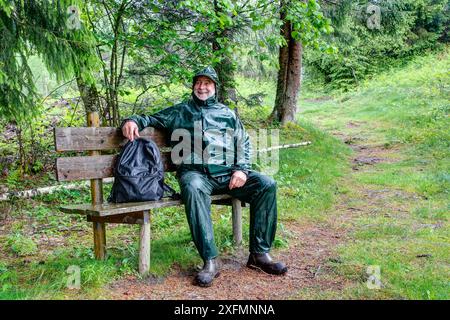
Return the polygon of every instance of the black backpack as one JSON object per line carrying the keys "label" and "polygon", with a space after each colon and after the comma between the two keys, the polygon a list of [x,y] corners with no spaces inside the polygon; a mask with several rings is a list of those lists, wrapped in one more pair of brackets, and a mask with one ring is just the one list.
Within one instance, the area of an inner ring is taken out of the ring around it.
{"label": "black backpack", "polygon": [[108,201],[116,203],[160,200],[163,196],[165,191],[169,192],[169,196],[175,199],[179,199],[179,195],[169,186],[164,183],[164,170],[159,149],[154,141],[142,138],[138,138],[133,141],[128,141],[117,158],[114,168],[114,181]]}

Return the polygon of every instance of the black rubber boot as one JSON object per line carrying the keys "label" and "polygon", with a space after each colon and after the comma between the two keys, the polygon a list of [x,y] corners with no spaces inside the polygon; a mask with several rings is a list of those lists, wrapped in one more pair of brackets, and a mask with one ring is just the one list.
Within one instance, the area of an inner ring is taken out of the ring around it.
{"label": "black rubber boot", "polygon": [[267,273],[277,275],[281,275],[287,272],[287,267],[284,263],[278,262],[274,262],[268,253],[251,253],[247,263],[247,267],[254,269],[258,269]]}
{"label": "black rubber boot", "polygon": [[204,287],[210,287],[214,279],[220,275],[218,262],[215,258],[210,260],[206,260],[202,269],[196,276],[194,280],[194,283],[199,286]]}

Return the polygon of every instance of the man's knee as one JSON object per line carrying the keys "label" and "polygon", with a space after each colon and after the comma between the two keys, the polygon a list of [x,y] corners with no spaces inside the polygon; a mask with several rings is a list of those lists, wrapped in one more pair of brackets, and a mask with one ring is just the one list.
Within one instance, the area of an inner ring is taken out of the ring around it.
{"label": "man's knee", "polygon": [[277,183],[276,182],[273,178],[269,177],[268,178],[267,185],[270,190],[274,190],[275,191],[277,187]]}
{"label": "man's knee", "polygon": [[206,191],[205,183],[201,177],[193,175],[184,175],[180,180],[180,188],[182,192],[182,193],[189,194],[195,194],[199,192]]}
{"label": "man's knee", "polygon": [[272,178],[268,176],[260,174],[258,178],[259,179],[259,183],[261,187],[261,189],[269,191],[276,191],[277,184],[275,180]]}

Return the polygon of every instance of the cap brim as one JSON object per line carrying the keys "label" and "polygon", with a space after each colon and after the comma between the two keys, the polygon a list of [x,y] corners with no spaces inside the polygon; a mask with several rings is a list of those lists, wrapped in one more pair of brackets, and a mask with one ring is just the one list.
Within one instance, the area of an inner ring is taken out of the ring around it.
{"label": "cap brim", "polygon": [[214,82],[216,85],[217,83],[217,81],[212,78],[209,74],[199,73],[200,74],[196,74],[193,78],[194,82],[195,80],[196,79],[201,76],[204,76],[208,78]]}

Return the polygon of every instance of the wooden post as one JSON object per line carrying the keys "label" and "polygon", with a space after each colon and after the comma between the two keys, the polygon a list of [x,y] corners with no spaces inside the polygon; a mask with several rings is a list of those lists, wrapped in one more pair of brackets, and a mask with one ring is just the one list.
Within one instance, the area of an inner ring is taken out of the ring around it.
{"label": "wooden post", "polygon": [[151,234],[151,227],[150,214],[150,210],[144,210],[143,213],[143,223],[140,229],[140,236],[139,269],[139,273],[143,276],[147,275],[150,269],[150,256]]}
{"label": "wooden post", "polygon": [[236,246],[240,246],[242,242],[242,210],[241,201],[235,198],[232,198],[232,216],[233,236],[234,242]]}
{"label": "wooden post", "polygon": [[[104,260],[106,257],[106,237],[105,224],[100,222],[93,222],[94,244],[94,250],[96,259],[100,260]],[[91,200],[93,205],[102,204],[103,202],[103,196],[102,179],[90,179],[91,189]],[[89,112],[87,115],[87,123],[88,127],[99,127],[99,116],[97,112]],[[89,155],[93,156],[102,154],[99,151],[90,151]]]}

